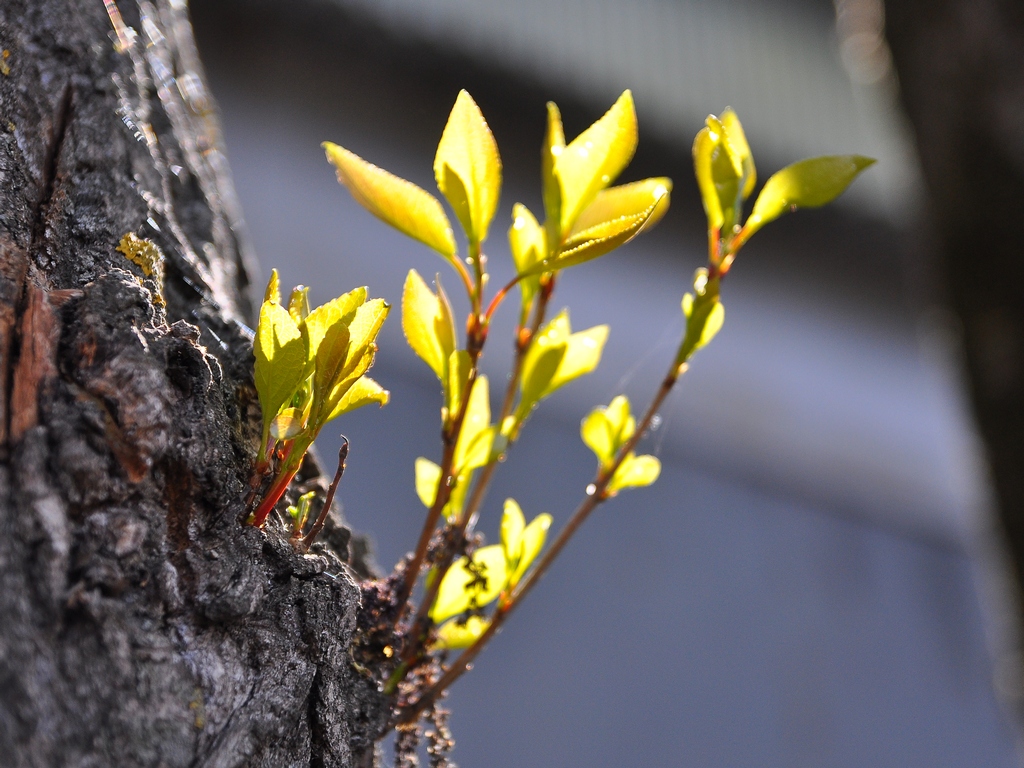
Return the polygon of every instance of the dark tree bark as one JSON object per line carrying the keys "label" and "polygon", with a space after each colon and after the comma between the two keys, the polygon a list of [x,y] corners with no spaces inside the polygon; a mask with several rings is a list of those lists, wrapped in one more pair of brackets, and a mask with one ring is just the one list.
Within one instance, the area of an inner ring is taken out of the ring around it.
{"label": "dark tree bark", "polygon": [[[360,592],[344,563],[347,532],[335,521],[330,545],[298,557],[278,530],[260,531],[241,523],[260,416],[252,382],[250,274],[229,177],[182,0],[120,0],[121,28],[111,0],[3,0],[0,11],[0,481],[0,763],[15,766],[346,766],[362,755],[386,710],[374,684],[348,663]],[[162,252],[149,261],[118,245],[130,231],[156,244]],[[305,481],[321,482],[312,466]]]}
{"label": "dark tree bark", "polygon": [[928,212],[925,241],[933,246],[944,297],[961,320],[974,414],[987,448],[1003,528],[1007,535],[1018,584],[1024,584],[1024,5],[1017,0],[886,0],[886,28],[906,110],[914,128],[928,192]]}

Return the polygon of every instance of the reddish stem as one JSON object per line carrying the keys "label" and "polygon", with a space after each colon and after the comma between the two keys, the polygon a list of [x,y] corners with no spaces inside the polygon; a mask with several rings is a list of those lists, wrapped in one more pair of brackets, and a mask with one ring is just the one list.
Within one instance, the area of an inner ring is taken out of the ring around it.
{"label": "reddish stem", "polygon": [[298,470],[301,461],[295,463],[294,467],[289,469],[289,460],[292,450],[292,446],[290,446],[284,458],[284,462],[281,474],[277,478],[252,516],[252,524],[257,527],[261,527],[287,489]]}

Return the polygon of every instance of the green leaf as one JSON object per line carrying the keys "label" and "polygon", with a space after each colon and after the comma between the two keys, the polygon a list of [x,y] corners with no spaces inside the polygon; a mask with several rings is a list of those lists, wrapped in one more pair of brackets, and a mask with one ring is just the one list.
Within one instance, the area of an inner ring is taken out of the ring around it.
{"label": "green leaf", "polygon": [[624,488],[633,487],[643,487],[653,484],[660,474],[661,466],[660,462],[656,457],[649,455],[636,456],[631,452],[619,466],[607,487],[607,492],[613,494]]}
{"label": "green leaf", "polygon": [[556,245],[562,240],[561,221],[562,192],[558,178],[554,171],[556,161],[565,149],[565,137],[559,109],[553,102],[547,102],[547,125],[541,155],[541,169],[543,200],[545,212],[547,242]]}
{"label": "green leaf", "polygon": [[490,625],[490,620],[483,617],[474,615],[467,618],[464,623],[457,619],[453,619],[445,623],[437,630],[436,637],[431,647],[436,650],[458,650],[470,647],[481,637]]}
{"label": "green leaf", "polygon": [[504,550],[501,545],[491,545],[477,549],[472,558],[463,557],[450,568],[441,581],[435,602],[430,611],[430,618],[437,623],[470,609],[483,607],[495,599],[506,586],[507,574]]}
{"label": "green leaf", "polygon": [[310,310],[308,300],[308,288],[300,285],[293,288],[289,301],[288,310],[296,324],[301,324],[309,314]]}
{"label": "green leaf", "polygon": [[626,217],[645,215],[649,209],[666,196],[666,205],[656,208],[656,217],[650,217],[646,223],[647,228],[652,227],[668,210],[668,196],[673,187],[671,179],[664,177],[655,177],[602,190],[577,219],[570,233],[570,238],[591,228]]}
{"label": "green leaf", "polygon": [[553,520],[551,514],[543,513],[533,519],[523,532],[522,539],[522,551],[518,562],[508,581],[508,588],[512,589],[516,586],[543,548],[547,533]]}
{"label": "green leaf", "polygon": [[280,304],[266,300],[261,307],[254,343],[255,367],[254,378],[263,414],[264,430],[264,443],[269,434],[272,422],[282,408],[289,403],[293,394],[303,380],[307,363],[307,349],[305,339],[301,331],[287,311]]}
{"label": "green leaf", "polygon": [[374,380],[365,376],[360,376],[347,389],[325,421],[330,421],[346,413],[371,404],[376,404],[382,407],[388,403],[390,398],[390,393]]}
{"label": "green leaf", "polygon": [[598,224],[585,230],[574,233],[564,242],[559,252],[527,270],[527,275],[564,269],[581,264],[608,253],[633,239],[659,220],[668,208],[670,194],[666,191],[645,210],[638,214],[628,215]]}
{"label": "green leaf", "polygon": [[856,155],[826,156],[802,160],[783,169],[769,178],[760,193],[745,226],[749,236],[766,224],[787,212],[800,208],[823,206],[838,197],[863,170],[875,163],[874,159]]}
{"label": "green leaf", "polygon": [[323,142],[327,157],[335,167],[339,181],[347,187],[355,199],[371,213],[408,236],[427,245],[449,260],[455,259],[456,246],[451,227],[440,203],[434,196],[417,186],[367,162],[353,153],[333,143]]}
{"label": "green leaf", "polygon": [[297,534],[301,531],[309,514],[311,503],[317,494],[316,490],[305,493],[299,497],[297,506],[288,506],[286,511],[293,520],[293,531]]}
{"label": "green leaf", "polygon": [[456,445],[453,464],[456,474],[482,466],[489,461],[495,431],[490,425],[489,387],[487,377],[480,374],[475,381],[469,399],[466,413]]}
{"label": "green leaf", "polygon": [[520,507],[514,499],[508,497],[504,504],[503,514],[500,527],[501,541],[510,570],[514,570],[522,555],[523,533],[526,524],[524,516]]}
{"label": "green leaf", "polygon": [[416,354],[428,364],[442,382],[447,380],[449,358],[455,349],[455,330],[450,308],[446,301],[432,291],[415,270],[410,270],[404,287],[402,305],[402,325],[407,341]]}
{"label": "green leaf", "polygon": [[441,467],[423,456],[415,459],[415,486],[418,497],[426,508],[431,508],[435,501],[439,483],[441,478]]}
{"label": "green leaf", "polygon": [[434,162],[434,172],[438,187],[452,206],[470,241],[478,243],[486,239],[488,228],[497,207],[501,184],[501,163],[495,140],[479,108],[467,92],[463,89],[458,96],[440,140]]}
{"label": "green leaf", "polygon": [[554,172],[560,183],[560,234],[562,238],[570,232],[576,219],[590,204],[600,190],[605,188],[616,178],[632,159],[637,143],[637,121],[631,92],[626,90],[608,112],[565,147],[555,160]]}

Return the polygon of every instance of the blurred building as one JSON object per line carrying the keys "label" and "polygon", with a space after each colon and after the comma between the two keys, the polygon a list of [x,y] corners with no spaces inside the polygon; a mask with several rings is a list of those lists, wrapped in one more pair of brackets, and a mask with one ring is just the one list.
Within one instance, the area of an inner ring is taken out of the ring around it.
{"label": "blurred building", "polygon": [[[468,87],[488,117],[503,154],[506,187],[487,250],[496,281],[512,273],[502,222],[516,200],[539,210],[538,155],[546,99],[560,103],[570,136],[585,128],[628,86],[636,93],[642,146],[624,181],[660,173],[676,179],[672,210],[658,229],[610,257],[564,274],[555,304],[569,306],[576,329],[607,321],[613,330],[599,372],[553,397],[536,415],[494,484],[482,526],[493,538],[502,499],[513,494],[529,516],[548,510],[563,523],[593,474],[592,457],[577,437],[580,417],[621,391],[643,403],[657,383],[682,325],[678,301],[704,256],[703,220],[689,162],[689,143],[706,114],[733,105],[745,123],[762,178],[788,162],[813,154],[857,151],[881,159],[837,207],[789,216],[755,237],[723,288],[728,320],[714,344],[700,353],[644,449],[659,453],[666,469],[655,488],[624,494],[601,509],[450,699],[462,766],[583,765],[918,766],[1017,765],[1016,736],[999,704],[993,671],[1011,640],[995,576],[988,489],[958,380],[955,327],[932,303],[923,266],[908,234],[918,188],[915,160],[895,105],[877,2],[844,0],[836,7],[822,0],[697,2],[680,0],[333,0],[192,0],[197,33],[222,118],[236,183],[263,268],[279,267],[286,283],[309,283],[317,303],[360,283],[396,303],[408,268],[455,283],[437,258],[365,214],[335,182],[318,143],[330,139],[430,190],[434,147],[458,88]],[[393,392],[383,411],[359,413],[332,427],[322,447],[331,456],[343,430],[353,447],[342,495],[349,520],[373,534],[385,569],[413,545],[423,513],[411,483],[415,456],[438,457],[438,395],[434,377],[404,344],[397,315],[386,325],[374,376]],[[511,310],[499,319],[483,363],[492,380],[504,380],[510,353]]]}

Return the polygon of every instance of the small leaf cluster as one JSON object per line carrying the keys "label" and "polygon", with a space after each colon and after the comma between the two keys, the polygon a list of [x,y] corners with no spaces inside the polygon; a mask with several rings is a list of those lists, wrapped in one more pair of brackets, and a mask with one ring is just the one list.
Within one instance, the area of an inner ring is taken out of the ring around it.
{"label": "small leaf cluster", "polygon": [[615,465],[620,454],[636,433],[636,419],[631,413],[629,399],[621,395],[614,398],[608,406],[599,406],[584,419],[581,426],[581,439],[594,453],[598,460],[599,474],[611,473],[603,494],[608,497],[616,495],[620,489],[633,487],[643,487],[653,484],[660,476],[661,466],[659,459],[651,455],[637,455],[629,449]]}
{"label": "small leaf cluster", "polygon": [[501,543],[482,547],[457,561],[448,571],[441,580],[436,599],[430,611],[430,618],[439,625],[432,647],[437,650],[450,650],[468,647],[480,637],[490,624],[481,609],[502,596],[508,597],[541,551],[552,520],[551,515],[544,513],[535,517],[527,526],[521,507],[510,497],[505,502],[501,525]]}
{"label": "small leaf cluster", "polygon": [[376,338],[391,308],[381,299],[369,299],[366,287],[357,288],[310,311],[307,288],[299,285],[291,292],[287,306],[282,305],[278,273],[273,270],[261,308],[254,342],[255,383],[263,414],[262,447],[258,472],[265,473],[275,455],[282,456],[274,484],[253,515],[254,524],[261,525],[298,469],[307,450],[326,423],[357,408],[373,403],[383,406],[388,402],[389,392],[365,374],[372,365],[377,349]]}
{"label": "small leaf cluster", "polygon": [[724,310],[719,293],[719,281],[729,270],[739,250],[761,227],[789,211],[823,206],[841,195],[857,176],[876,161],[860,155],[834,155],[806,159],[787,166],[770,177],[757,197],[750,215],[743,221],[743,207],[756,188],[757,176],[753,156],[741,123],[734,110],[727,107],[719,118],[710,114],[693,142],[694,169],[708,223],[709,264],[698,269],[693,282],[694,291],[683,296],[682,309],[687,322],[686,333],[675,362],[681,365],[714,337],[724,322]]}

